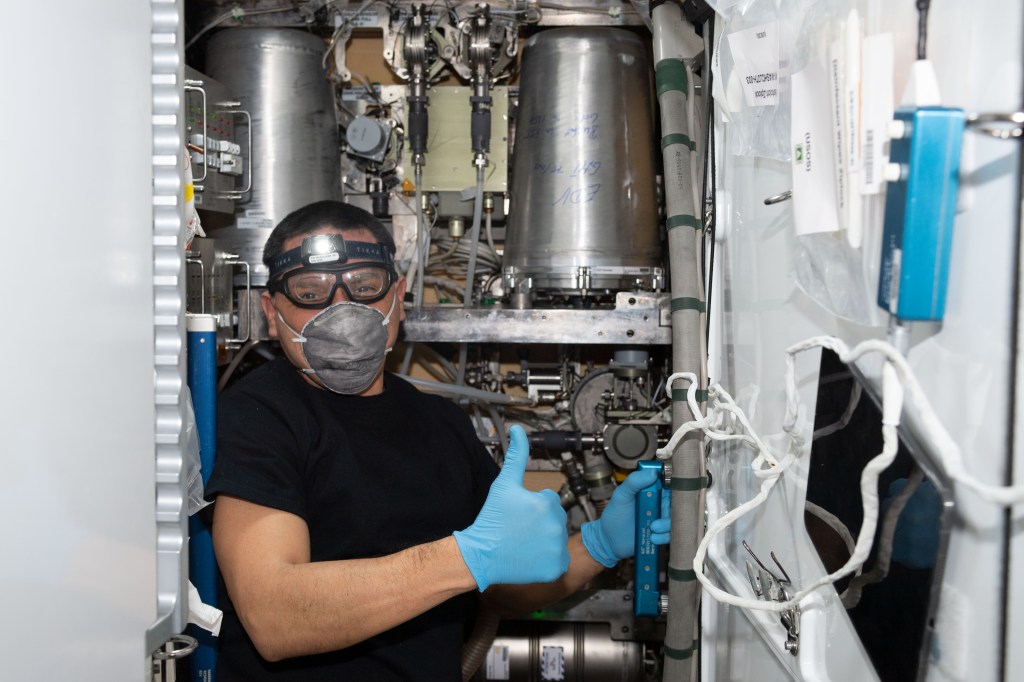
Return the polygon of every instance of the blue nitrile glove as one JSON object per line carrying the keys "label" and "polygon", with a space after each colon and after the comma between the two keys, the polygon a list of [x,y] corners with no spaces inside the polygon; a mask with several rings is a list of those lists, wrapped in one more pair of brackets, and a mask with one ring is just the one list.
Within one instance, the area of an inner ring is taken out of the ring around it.
{"label": "blue nitrile glove", "polygon": [[[640,491],[654,484],[658,476],[658,472],[651,470],[633,471],[616,489],[599,519],[592,522],[584,523],[581,529],[582,539],[585,548],[596,561],[609,568],[614,567],[622,559],[633,556],[635,547],[635,498]],[[661,517],[651,522],[651,539],[654,544],[663,545],[669,543],[670,529],[670,491],[663,490],[661,505]]]}
{"label": "blue nitrile glove", "polygon": [[492,584],[523,584],[554,581],[567,571],[570,560],[568,549],[567,519],[557,494],[550,490],[532,492],[525,489],[522,482],[529,454],[529,446],[525,431],[519,425],[510,428],[510,443],[502,469],[492,485],[482,509],[470,527],[453,533],[465,562],[481,592]]}

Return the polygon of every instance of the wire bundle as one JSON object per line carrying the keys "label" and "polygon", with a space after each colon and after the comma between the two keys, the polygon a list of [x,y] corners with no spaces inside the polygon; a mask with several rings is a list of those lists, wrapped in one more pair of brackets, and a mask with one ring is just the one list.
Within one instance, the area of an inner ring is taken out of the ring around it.
{"label": "wire bundle", "polygon": [[[903,355],[891,344],[874,340],[862,342],[851,350],[840,339],[819,335],[787,348],[786,403],[783,431],[789,442],[785,452],[774,452],[752,427],[747,416],[719,383],[709,387],[707,415],[703,416],[697,399],[698,381],[694,373],[676,373],[668,378],[669,391],[677,379],[688,379],[687,404],[695,419],[680,426],[665,447],[657,449],[657,457],[668,459],[686,433],[701,430],[708,439],[719,441],[738,441],[756,449],[757,455],[751,462],[752,473],[763,481],[756,496],[723,515],[709,527],[696,552],[692,566],[699,581],[714,598],[723,603],[755,610],[782,612],[792,609],[813,592],[859,570],[870,554],[879,517],[878,477],[896,458],[899,442],[897,430],[906,394],[921,420],[924,441],[937,454],[939,463],[949,477],[992,503],[1006,506],[1024,502],[1024,486],[1005,487],[985,484],[968,473],[960,450],[937,416]],[[798,433],[803,413],[796,381],[795,358],[801,352],[818,347],[833,350],[843,362],[849,364],[870,352],[884,355],[882,393],[882,451],[867,463],[861,475],[860,484],[863,507],[863,521],[849,560],[837,570],[814,581],[786,601],[768,602],[734,595],[715,586],[704,573],[704,562],[711,542],[728,527],[763,503],[779,479],[804,452],[805,439]]]}

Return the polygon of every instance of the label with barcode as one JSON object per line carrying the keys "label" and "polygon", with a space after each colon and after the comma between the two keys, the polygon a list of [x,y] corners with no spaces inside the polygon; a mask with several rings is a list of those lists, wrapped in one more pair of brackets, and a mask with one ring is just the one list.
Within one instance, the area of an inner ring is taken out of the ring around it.
{"label": "label with barcode", "polygon": [[891,33],[868,36],[864,39],[862,52],[861,141],[861,160],[860,189],[862,194],[878,194],[883,187],[882,168],[887,161],[885,154],[886,133],[889,123],[893,118],[893,39]]}
{"label": "label with barcode", "polygon": [[873,129],[869,129],[864,132],[864,138],[861,156],[863,160],[863,171],[864,175],[863,182],[863,186],[869,186],[874,184],[875,171],[874,158],[874,143],[875,135]]}
{"label": "label with barcode", "polygon": [[509,645],[493,645],[488,652],[485,663],[486,680],[510,680],[509,649]]}

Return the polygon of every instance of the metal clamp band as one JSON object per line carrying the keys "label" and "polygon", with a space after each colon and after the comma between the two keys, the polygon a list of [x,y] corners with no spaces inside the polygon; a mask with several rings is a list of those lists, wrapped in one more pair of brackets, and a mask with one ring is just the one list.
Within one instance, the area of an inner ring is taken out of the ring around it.
{"label": "metal clamp band", "polygon": [[[966,121],[967,126],[979,132],[987,134],[998,139],[1016,139],[1024,137],[1024,112],[972,114],[968,115]],[[997,124],[1011,124],[1006,126]]]}
{"label": "metal clamp band", "polygon": [[191,654],[198,646],[198,641],[193,637],[183,634],[172,636],[164,645],[170,644],[172,649],[166,650],[162,647],[153,652],[152,657],[158,660],[166,660],[183,658]]}

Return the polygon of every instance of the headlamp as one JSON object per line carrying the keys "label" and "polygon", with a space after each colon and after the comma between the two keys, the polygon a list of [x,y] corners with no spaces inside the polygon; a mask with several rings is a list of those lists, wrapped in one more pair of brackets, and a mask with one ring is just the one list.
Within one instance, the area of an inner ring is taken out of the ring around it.
{"label": "headlamp", "polygon": [[389,248],[382,244],[344,240],[342,235],[335,233],[311,235],[304,238],[300,247],[284,252],[273,259],[270,264],[270,279],[273,279],[283,272],[297,266],[318,270],[328,270],[335,269],[344,264],[350,259],[356,259],[381,263],[389,270],[393,270],[393,256]]}

